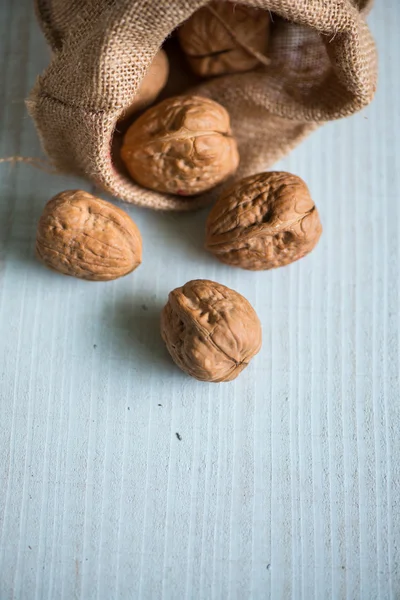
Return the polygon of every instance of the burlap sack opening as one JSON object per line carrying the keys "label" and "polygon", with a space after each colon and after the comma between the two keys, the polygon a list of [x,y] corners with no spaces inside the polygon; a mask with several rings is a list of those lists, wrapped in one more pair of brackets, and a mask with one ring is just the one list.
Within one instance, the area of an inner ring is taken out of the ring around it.
{"label": "burlap sack opening", "polygon": [[[44,148],[54,166],[62,172],[83,175],[99,187],[122,200],[157,209],[190,210],[208,203],[213,198],[213,192],[192,198],[168,196],[141,188],[129,179],[118,160],[113,160],[112,143],[118,144],[117,122],[131,100],[157,51],[174,30],[196,10],[206,4],[205,0],[36,0],[37,13],[43,30],[53,50],[51,65],[38,80],[28,100],[28,107],[37,127]],[[207,81],[191,89],[195,93],[210,97],[224,105],[230,113],[234,135],[238,139],[241,162],[236,178],[264,170],[294,147],[304,136],[321,123],[350,115],[364,107],[372,100],[376,85],[376,57],[375,46],[365,21],[365,13],[371,3],[366,0],[241,0],[245,4],[271,11],[274,20],[269,53],[271,65],[248,73],[226,76]],[[174,58],[170,56],[171,69],[174,73]]]}

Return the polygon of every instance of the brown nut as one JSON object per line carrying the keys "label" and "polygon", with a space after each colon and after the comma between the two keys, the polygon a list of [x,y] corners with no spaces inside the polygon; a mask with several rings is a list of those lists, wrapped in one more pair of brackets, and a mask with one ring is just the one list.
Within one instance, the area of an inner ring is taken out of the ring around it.
{"label": "brown nut", "polygon": [[116,279],[131,272],[141,263],[142,251],[142,243],[140,233],[136,225],[125,212],[112,204],[83,191],[63,191],[50,200],[46,205],[39,221],[36,242],[36,252],[38,257],[49,267],[61,273],[92,281],[104,281]]}
{"label": "brown nut", "polygon": [[145,187],[158,191],[181,195],[194,195],[212,188],[235,172],[239,159],[236,142],[231,133],[229,116],[225,108],[210,99],[194,96],[181,96],[167,99],[148,110],[132,124],[126,133],[121,151],[121,157],[134,180]]}
{"label": "brown nut", "polygon": [[210,212],[206,226],[206,248],[224,263],[250,270],[264,270],[286,265],[301,258],[310,252],[316,245],[322,232],[322,228],[317,210],[306,185],[300,177],[284,172],[269,172],[259,174],[242,179],[224,193]]}
{"label": "brown nut", "polygon": [[258,59],[245,48],[247,47],[265,56],[267,51],[270,23],[270,17],[267,11],[230,2],[213,2],[195,12],[192,16],[178,31],[180,43],[194,72],[200,76],[207,77],[224,74],[242,72],[256,68],[260,64]]}
{"label": "brown nut", "polygon": [[132,102],[126,110],[124,111],[123,118],[129,117],[134,113],[145,108],[154,102],[154,101],[165,86],[167,82],[169,71],[169,65],[167,56],[164,50],[160,49],[154,58],[146,74],[143,79],[139,89]]}
{"label": "brown nut", "polygon": [[237,292],[221,284],[206,280],[193,280],[171,292],[167,303],[162,312],[161,321],[161,332],[168,350],[176,364],[184,371],[198,380],[213,382],[231,381],[237,377],[261,347],[261,325],[256,313],[248,301]]}

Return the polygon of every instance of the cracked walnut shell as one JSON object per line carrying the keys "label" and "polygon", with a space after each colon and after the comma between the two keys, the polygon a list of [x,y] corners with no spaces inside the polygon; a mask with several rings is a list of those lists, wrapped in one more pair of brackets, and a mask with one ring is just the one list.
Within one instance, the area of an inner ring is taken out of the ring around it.
{"label": "cracked walnut shell", "polygon": [[212,382],[231,381],[237,377],[261,347],[261,325],[256,313],[248,301],[237,292],[221,284],[206,280],[193,280],[171,292],[167,303],[162,312],[161,321],[161,332],[168,350],[176,364],[184,371],[198,380]]}
{"label": "cracked walnut shell", "polygon": [[231,73],[245,72],[261,65],[259,59],[245,48],[247,47],[264,57],[267,51],[270,25],[270,17],[267,11],[235,3],[222,1],[211,3],[195,12],[189,20],[184,23],[178,31],[181,46],[193,71],[200,76],[207,77]]}
{"label": "cracked walnut shell", "polygon": [[141,263],[142,251],[142,244],[140,232],[128,214],[112,204],[83,191],[62,191],[47,203],[38,224],[36,243],[36,255],[49,267],[61,273],[92,281],[104,281],[116,279],[131,272]]}
{"label": "cracked walnut shell", "polygon": [[267,172],[244,178],[228,189],[216,203],[209,215],[206,227],[206,248],[224,263],[250,270],[264,270],[287,265],[305,256],[316,246],[322,232],[322,228],[317,210],[306,185],[300,177],[284,172]]}
{"label": "cracked walnut shell", "polygon": [[194,96],[180,96],[167,99],[148,110],[132,124],[125,135],[121,152],[121,156],[130,174],[136,182],[147,188],[162,192],[181,195],[194,195],[212,188],[226,179],[236,171],[239,160],[236,142],[231,133],[229,116],[225,108],[210,99]]}

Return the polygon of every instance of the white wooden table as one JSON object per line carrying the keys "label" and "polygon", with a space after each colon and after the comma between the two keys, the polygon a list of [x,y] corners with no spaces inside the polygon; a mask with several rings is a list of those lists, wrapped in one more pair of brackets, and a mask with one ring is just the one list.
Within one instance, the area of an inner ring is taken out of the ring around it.
{"label": "white wooden table", "polygon": [[[398,0],[387,0],[377,6],[369,19],[380,49],[380,91],[371,107],[354,118],[323,127],[279,165],[302,176],[309,184],[323,219],[324,235],[316,251],[297,265],[256,275],[222,266],[201,250],[206,211],[191,215],[163,215],[125,206],[140,227],[144,240],[144,265],[133,275],[116,282],[92,284],[48,272],[34,258],[35,225],[45,202],[59,190],[89,185],[66,177],[52,177],[27,166],[0,166],[0,599],[213,599],[380,600],[400,598],[400,447],[399,330],[400,206],[400,110],[399,57],[400,5]],[[245,293],[263,320],[264,342],[260,355],[233,385],[209,385],[191,380],[174,367],[160,341],[157,319],[170,289],[192,278],[212,278]],[[23,104],[34,81],[48,61],[48,51],[35,22],[30,0],[0,0],[0,156],[41,154],[36,134]]]}

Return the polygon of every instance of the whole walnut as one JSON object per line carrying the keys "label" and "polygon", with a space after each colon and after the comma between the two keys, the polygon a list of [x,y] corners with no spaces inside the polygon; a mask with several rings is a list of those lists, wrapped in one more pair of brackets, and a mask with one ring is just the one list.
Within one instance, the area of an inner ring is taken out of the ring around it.
{"label": "whole walnut", "polygon": [[194,96],[180,96],[167,99],[149,109],[131,125],[125,135],[121,152],[121,156],[130,174],[136,182],[145,187],[158,191],[181,195],[194,195],[212,188],[233,174],[238,167],[239,157],[236,142],[231,133],[229,116],[225,108],[210,99]]}
{"label": "whole walnut", "polygon": [[152,104],[166,84],[167,82],[169,71],[169,65],[167,56],[164,50],[160,49],[155,56],[148,70],[141,83],[140,87],[128,108],[124,110],[123,118],[127,118],[136,112],[143,109]]}
{"label": "whole walnut", "polygon": [[300,177],[284,172],[270,172],[259,174],[242,179],[224,193],[214,206],[209,215],[206,226],[206,248],[224,263],[250,270],[264,270],[286,265],[301,258],[310,252],[316,245],[322,232],[322,228],[317,210],[306,185]]}
{"label": "whole walnut", "polygon": [[231,2],[215,1],[195,12],[192,16],[178,31],[179,40],[191,67],[196,74],[205,77],[246,71],[256,68],[261,63],[246,47],[265,56],[269,39],[270,17],[267,11]]}
{"label": "whole walnut", "polygon": [[206,280],[193,280],[171,292],[167,303],[163,310],[161,318],[161,332],[168,350],[176,364],[184,371],[198,380],[213,382],[231,381],[237,377],[261,347],[261,325],[256,313],[248,301],[237,292],[221,284]]}
{"label": "whole walnut", "polygon": [[83,191],[62,191],[47,203],[38,224],[36,243],[36,255],[49,267],[61,273],[87,280],[98,281],[112,280],[130,273],[141,263],[142,253],[141,235],[136,225],[126,213],[112,204]]}

